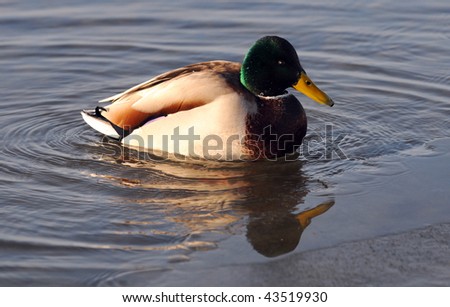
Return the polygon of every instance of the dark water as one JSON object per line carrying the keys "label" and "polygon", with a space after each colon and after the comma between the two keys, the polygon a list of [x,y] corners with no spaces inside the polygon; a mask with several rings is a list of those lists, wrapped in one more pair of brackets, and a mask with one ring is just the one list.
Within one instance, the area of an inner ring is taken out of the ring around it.
{"label": "dark water", "polygon": [[[167,1],[72,1],[0,1],[1,134],[0,187],[0,285],[176,285],[194,270],[207,267],[222,267],[269,261],[275,257],[408,230],[450,221],[449,171],[450,129],[450,5],[444,1],[340,1],[303,2],[286,0],[275,3],[221,1],[209,3],[191,0],[179,3]],[[117,144],[106,142],[82,121],[79,110],[96,106],[96,102],[165,71],[195,62],[216,59],[240,61],[248,48],[259,36],[274,34],[287,38],[297,49],[306,72],[337,102],[332,109],[318,105],[299,95],[309,119],[309,153],[297,161],[249,163],[179,162],[145,160],[133,151],[119,151]]]}

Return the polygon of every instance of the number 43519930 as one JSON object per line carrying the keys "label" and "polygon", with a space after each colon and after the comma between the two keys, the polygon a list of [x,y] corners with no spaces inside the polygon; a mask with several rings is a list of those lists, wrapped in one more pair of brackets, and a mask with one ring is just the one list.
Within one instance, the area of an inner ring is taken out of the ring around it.
{"label": "number 43519930", "polygon": [[327,302],[327,292],[269,292],[264,296],[264,300],[271,302]]}

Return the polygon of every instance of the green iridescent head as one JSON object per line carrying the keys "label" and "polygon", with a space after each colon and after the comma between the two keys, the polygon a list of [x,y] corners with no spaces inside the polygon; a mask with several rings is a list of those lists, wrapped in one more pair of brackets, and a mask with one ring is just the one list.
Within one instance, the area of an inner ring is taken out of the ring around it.
{"label": "green iridescent head", "polygon": [[332,106],[333,102],[326,94],[316,87],[307,75],[301,65],[297,54],[293,46],[286,40],[277,36],[265,36],[254,43],[247,53],[243,61],[240,74],[241,83],[251,92],[256,95],[263,96],[276,96],[284,94],[287,88],[292,87],[298,90],[315,101]]}

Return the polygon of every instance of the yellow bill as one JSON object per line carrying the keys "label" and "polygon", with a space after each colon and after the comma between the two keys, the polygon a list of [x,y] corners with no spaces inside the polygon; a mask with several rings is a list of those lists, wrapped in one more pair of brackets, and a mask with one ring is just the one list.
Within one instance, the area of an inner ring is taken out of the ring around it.
{"label": "yellow bill", "polygon": [[296,84],[293,85],[293,89],[294,88],[308,97],[317,102],[321,104],[326,104],[324,105],[332,106],[334,105],[334,101],[325,93],[317,87],[307,75],[303,70]]}

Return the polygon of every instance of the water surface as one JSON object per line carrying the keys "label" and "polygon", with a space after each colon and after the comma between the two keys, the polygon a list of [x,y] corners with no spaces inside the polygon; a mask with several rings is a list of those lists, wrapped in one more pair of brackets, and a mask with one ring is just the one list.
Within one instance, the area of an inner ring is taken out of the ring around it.
{"label": "water surface", "polygon": [[[199,269],[263,263],[291,254],[450,222],[448,182],[449,167],[450,109],[450,45],[449,34],[450,6],[442,1],[414,1],[393,3],[389,1],[321,1],[312,3],[286,0],[275,3],[221,1],[208,3],[193,0],[180,3],[152,1],[111,2],[75,0],[27,2],[5,1],[0,2],[1,131],[0,190],[0,285],[181,285],[188,274]],[[258,38],[269,33],[285,37],[295,46],[306,71],[337,103],[332,109],[318,105],[298,94],[308,115],[308,153],[296,161],[280,162],[236,163],[153,161],[105,140],[82,121],[79,111],[96,105],[97,101],[168,70],[196,62],[217,59],[241,61],[249,46]]]}

